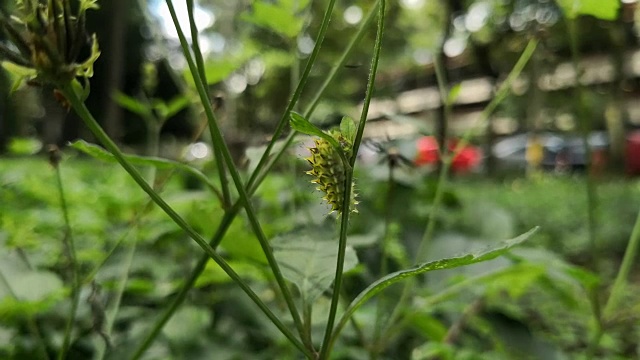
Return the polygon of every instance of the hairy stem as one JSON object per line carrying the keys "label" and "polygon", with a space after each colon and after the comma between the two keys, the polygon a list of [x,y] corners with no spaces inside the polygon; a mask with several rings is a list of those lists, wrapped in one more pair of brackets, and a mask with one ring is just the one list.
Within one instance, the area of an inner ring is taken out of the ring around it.
{"label": "hairy stem", "polygon": [[255,170],[252,174],[248,183],[251,184],[255,183],[256,179],[260,174],[267,161],[276,142],[281,135],[289,121],[290,114],[300,98],[303,89],[309,77],[312,68],[319,54],[331,17],[336,0],[330,0],[324,13],[320,28],[315,40],[315,44],[295,90],[272,135],[272,138],[260,159]]}
{"label": "hairy stem", "polygon": [[[595,180],[591,171],[592,157],[592,152],[588,141],[591,124],[589,111],[586,99],[586,92],[580,80],[581,70],[579,64],[579,56],[577,26],[576,19],[566,19],[567,22],[572,63],[575,75],[576,89],[578,93],[577,106],[577,111],[580,122],[580,133],[585,154],[587,176],[586,185],[588,231],[591,254],[591,261],[593,270],[597,272],[599,268],[599,256],[597,246],[597,222],[596,224],[598,202],[596,192],[597,190]],[[599,346],[604,330],[600,311],[601,305],[600,299],[595,291],[588,297],[592,308],[595,321],[596,333],[589,345],[588,356],[591,358]]]}
{"label": "hairy stem", "polygon": [[[383,236],[381,240],[380,251],[381,252],[380,256],[381,262],[379,276],[380,278],[386,275],[388,271],[388,245],[390,233],[390,229],[392,218],[392,205],[395,194],[394,192],[395,186],[394,174],[395,164],[389,163],[388,187],[386,199],[384,226]],[[377,359],[378,355],[383,348],[380,344],[383,342],[381,338],[382,330],[384,326],[383,321],[383,312],[385,304],[385,297],[383,292],[378,297],[376,305],[376,313],[374,327],[374,332],[370,349],[370,358],[373,360]]]}
{"label": "hairy stem", "polygon": [[221,268],[254,302],[287,338],[297,347],[307,355],[307,350],[302,344],[275,315],[249,286],[207,242],[171,207],[170,207],[144,179],[136,168],[127,161],[122,152],[103,130],[75,92],[70,83],[58,85],[62,92],[79,116],[97,139],[105,146],[108,151],[112,153],[118,162],[123,168],[133,179],[166,214],[201,247]]}
{"label": "hairy stem", "polygon": [[[68,351],[71,342],[71,338],[73,327],[80,298],[80,289],[81,285],[80,281],[79,270],[75,247],[69,215],[68,206],[65,195],[59,163],[53,163],[56,175],[56,180],[63,217],[65,225],[65,230],[64,239],[65,249],[71,269],[72,275],[72,284],[71,307],[65,328],[62,348],[58,355],[59,360],[64,359]],[[54,153],[52,156],[56,156]]]}
{"label": "hairy stem", "polygon": [[270,245],[258,221],[257,216],[244,185],[219,128],[210,102],[205,87],[198,75],[198,70],[190,54],[186,38],[179,24],[172,0],[166,0],[168,7],[182,46],[184,55],[187,61],[197,89],[209,123],[212,138],[213,146],[220,149],[226,164],[240,197],[240,201],[245,209],[250,224],[258,240],[273,274],[277,284],[281,291],[300,337],[303,338],[304,331],[302,321],[291,292],[286,282],[274,255]]}
{"label": "hairy stem", "polygon": [[346,249],[351,197],[353,177],[353,172],[359,148],[361,144],[365,126],[367,119],[369,107],[373,93],[381,49],[386,7],[386,0],[382,0],[378,9],[378,24],[366,91],[361,115],[353,146],[353,152],[349,160],[349,164],[345,164],[346,173],[343,191],[344,193],[344,201],[341,219],[340,237],[338,248],[338,255],[331,302],[328,318],[323,341],[319,357],[321,360],[328,359],[330,355],[334,324],[340,297]]}
{"label": "hairy stem", "polygon": [[630,271],[633,266],[636,256],[640,248],[640,212],[639,210],[623,259],[616,277],[608,300],[604,310],[604,318],[608,319],[613,315],[613,311],[617,308],[624,293]]}
{"label": "hairy stem", "polygon": [[[206,86],[208,85],[205,66],[202,54],[199,45],[199,33],[195,22],[194,13],[194,0],[187,0],[187,6],[189,17],[192,46],[195,59],[198,71],[197,73],[202,83]],[[213,146],[214,157],[217,168],[223,196],[222,197],[222,205],[225,209],[229,207],[231,203],[231,199],[223,156],[220,147]],[[210,133],[213,134],[214,126],[212,119],[208,119]],[[210,136],[213,140],[213,135]],[[209,97],[207,92],[207,98]]]}
{"label": "hairy stem", "polygon": [[[177,309],[184,301],[188,293],[193,287],[204,270],[209,259],[208,255],[204,254],[200,259],[177,294],[158,320],[154,324],[152,329],[136,350],[133,359],[139,359],[153,342],[166,323],[173,315]],[[346,64],[348,57],[364,35],[366,30],[371,23],[381,0],[377,0],[363,21],[358,31],[353,37],[338,60],[329,72],[323,83],[315,94],[304,112],[305,118],[310,118],[327,88],[337,75],[339,70]],[[284,146],[262,167],[256,167],[247,186],[249,196],[253,195],[272,168],[284,154],[295,138],[295,132],[291,132],[286,138]],[[239,199],[225,213],[215,233],[208,244],[215,249],[223,239],[225,234],[241,207]]]}

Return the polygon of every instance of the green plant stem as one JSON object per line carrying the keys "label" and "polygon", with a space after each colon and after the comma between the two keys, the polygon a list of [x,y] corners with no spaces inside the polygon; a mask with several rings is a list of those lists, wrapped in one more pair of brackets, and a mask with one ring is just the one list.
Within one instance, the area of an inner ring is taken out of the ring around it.
{"label": "green plant stem", "polygon": [[639,211],[621,264],[613,285],[610,295],[604,309],[604,318],[609,320],[618,306],[626,287],[629,274],[632,268],[637,254],[640,248],[640,211]]}
{"label": "green plant stem", "polygon": [[[209,259],[208,255],[204,253],[178,292],[160,318],[155,322],[151,331],[140,344],[132,358],[134,360],[139,359],[153,342],[163,327],[186,298],[189,291],[194,287],[197,280],[204,270]],[[342,69],[346,63],[351,52],[363,37],[366,30],[374,18],[381,0],[377,0],[364,19],[358,31],[352,38],[340,57],[329,72],[323,83],[317,91],[304,112],[305,118],[310,118],[327,88],[337,75],[338,71]],[[255,169],[247,185],[248,194],[252,196],[266,177],[270,170],[279,160],[293,142],[296,132],[291,131],[284,142],[284,146],[265,164],[263,169],[259,166]],[[220,244],[233,220],[241,208],[241,204],[238,199],[230,209],[226,211],[218,227],[209,244],[214,250]]]}
{"label": "green plant stem", "polygon": [[[312,312],[313,308],[312,304],[308,303],[303,299],[302,308],[305,333],[304,335],[305,339],[304,340],[305,342],[313,345],[312,338]],[[313,346],[311,350],[313,354],[316,352]]]}
{"label": "green plant stem", "polygon": [[[506,97],[513,83],[521,73],[536,49],[538,41],[535,39],[531,39],[523,51],[520,57],[510,72],[505,80],[500,86],[495,95],[488,105],[483,109],[475,124],[465,131],[461,139],[453,150],[444,157],[443,162],[443,166],[440,172],[436,186],[434,198],[426,228],[416,254],[416,260],[424,258],[424,253],[432,237],[435,230],[435,224],[438,212],[443,200],[444,188],[452,162],[455,157],[468,143],[473,131],[477,126],[486,122],[489,117],[497,107]],[[405,284],[402,294],[390,316],[387,326],[387,332],[396,320],[409,297],[411,288]]]}
{"label": "green plant stem", "polygon": [[[195,22],[194,13],[194,0],[187,0],[187,6],[190,25],[192,46],[197,68],[198,69],[197,73],[202,83],[207,86],[206,70],[202,54],[199,45],[199,33]],[[214,157],[217,168],[223,196],[222,199],[222,206],[226,209],[231,205],[231,198],[225,166],[222,153],[220,147],[213,146]],[[213,139],[214,126],[213,119],[208,119],[208,121],[211,137]],[[207,99],[209,96],[207,92]]]}
{"label": "green plant stem", "polygon": [[[435,230],[436,221],[444,195],[444,188],[450,169],[452,161],[449,157],[445,156],[442,159],[442,165],[439,171],[434,197],[426,227],[421,241],[416,252],[414,259],[414,263],[418,263],[422,259],[424,259],[426,250]],[[387,333],[400,314],[402,308],[410,295],[412,287],[411,285],[416,279],[409,279],[405,284],[399,300],[392,312],[387,323],[387,327],[384,333]],[[446,152],[446,148],[440,150]],[[382,337],[388,338],[386,335]]]}
{"label": "green plant stem", "polygon": [[[387,257],[389,236],[392,217],[392,203],[395,196],[394,190],[395,188],[395,183],[394,174],[395,164],[389,162],[388,187],[386,201],[383,237],[381,240],[381,262],[379,276],[380,278],[386,275],[388,271],[388,261]],[[380,337],[381,337],[383,326],[382,318],[385,298],[384,293],[380,293],[378,297],[376,305],[376,314],[374,326],[374,332],[370,349],[370,356],[371,360],[376,360],[381,349],[378,345],[381,341]]]}
{"label": "green plant stem", "polygon": [[62,348],[58,355],[59,360],[64,359],[68,350],[70,345],[73,326],[75,320],[80,297],[80,288],[81,286],[79,274],[79,269],[71,226],[66,198],[64,191],[63,183],[59,164],[54,164],[56,176],[56,182],[58,189],[59,197],[65,225],[65,230],[64,241],[69,262],[71,267],[72,277],[72,286],[71,307],[65,328]]}
{"label": "green plant stem", "polygon": [[578,106],[577,111],[579,119],[581,140],[585,151],[587,178],[586,184],[587,208],[588,232],[591,251],[591,258],[592,270],[598,273],[599,267],[599,255],[597,247],[598,242],[597,237],[597,209],[599,205],[597,197],[597,186],[591,169],[592,165],[592,152],[588,141],[591,124],[585,89],[580,80],[580,74],[578,42],[577,26],[576,19],[567,19],[568,30],[572,62],[572,64],[575,74],[575,85],[578,92]]}
{"label": "green plant stem", "polygon": [[[126,285],[128,281],[130,270],[133,264],[133,260],[137,245],[137,236],[132,245],[131,244],[122,269],[122,274],[118,286],[116,290],[115,299],[111,310],[107,316],[106,322],[104,330],[103,328],[105,339],[109,339],[120,307],[123,295],[126,289]],[[98,352],[97,359],[103,360],[107,351],[108,345],[106,342],[100,346]]]}
{"label": "green plant stem", "polygon": [[367,119],[369,107],[373,93],[382,43],[382,39],[384,27],[386,4],[386,0],[381,0],[378,10],[378,24],[366,91],[361,115],[353,145],[353,152],[349,160],[349,164],[344,164],[346,174],[343,186],[344,197],[342,211],[339,243],[338,248],[338,254],[331,303],[327,323],[320,353],[319,359],[323,360],[328,359],[331,353],[331,348],[333,329],[339,301],[343,277],[344,261],[347,243],[347,235],[349,222],[351,197],[353,177],[353,172],[359,148],[361,144],[365,126]]}
{"label": "green plant stem", "polygon": [[[585,97],[586,95],[585,90],[580,80],[580,72],[577,27],[576,19],[567,19],[568,33],[572,60],[572,64],[575,74],[575,85],[578,92],[578,106],[577,110],[580,121],[580,130],[582,142],[585,152],[587,178],[586,182],[587,212],[588,230],[591,253],[591,262],[593,270],[597,272],[599,268],[599,256],[597,246],[597,216],[596,214],[598,205],[596,184],[591,170],[592,154],[588,139],[591,125]],[[589,344],[588,354],[588,358],[592,358],[597,350],[604,332],[602,315],[600,311],[601,305],[600,299],[598,295],[598,291],[595,291],[588,296],[593,311],[593,315],[595,320],[596,332]]]}
{"label": "green plant stem", "polygon": [[246,212],[250,224],[258,240],[277,283],[281,291],[296,328],[301,338],[303,338],[304,330],[300,314],[297,309],[291,292],[286,282],[266,237],[260,225],[244,185],[219,128],[204,85],[198,75],[198,71],[192,57],[191,57],[186,39],[178,21],[174,6],[172,0],[166,0],[168,7],[182,46],[184,55],[187,61],[208,120],[210,127],[213,145],[221,150],[222,154]]}
{"label": "green plant stem", "polygon": [[325,11],[318,33],[316,37],[314,47],[300,78],[300,80],[292,96],[275,129],[271,139],[259,161],[255,170],[252,174],[249,180],[249,184],[255,183],[256,179],[261,173],[261,171],[269,159],[271,152],[276,142],[284,130],[289,121],[290,114],[300,98],[303,89],[309,77],[312,68],[317,58],[327,30],[336,0],[330,0]]}
{"label": "green plant stem", "polygon": [[[364,36],[366,30],[371,23],[377,13],[377,10],[381,0],[376,0],[372,7],[364,19],[357,33],[352,38],[350,42],[345,49],[341,56],[329,72],[323,83],[315,94],[311,101],[304,111],[304,118],[309,119],[312,115],[320,101],[321,98],[328,86],[335,78],[339,70],[343,68],[346,63],[351,52]],[[291,131],[286,138],[283,140],[284,144],[280,150],[264,165],[264,172],[259,165],[252,175],[247,186],[252,187],[255,185],[259,186],[274,165],[280,160],[294,140],[298,132]]]}
{"label": "green plant stem", "polygon": [[[130,229],[136,230],[136,235],[133,242],[129,247],[125,263],[122,270],[122,274],[115,295],[115,301],[109,314],[107,315],[105,327],[102,334],[105,339],[105,343],[101,345],[98,349],[97,359],[103,360],[108,350],[108,340],[110,339],[112,330],[116,319],[127,284],[138,242],[137,230],[139,229],[139,219],[150,210],[152,202],[148,200],[140,214],[135,214],[134,218],[130,225]],[[148,156],[158,156],[158,147],[161,127],[162,122],[157,119],[150,119],[155,121],[149,123],[152,131],[148,139],[149,143]],[[154,185],[154,190],[159,190],[155,187],[156,181],[156,176],[157,172],[155,166],[150,166],[147,182]],[[120,238],[116,246],[125,239],[129,232]]]}
{"label": "green plant stem", "polygon": [[[452,103],[449,98],[449,86],[447,78],[445,65],[443,62],[443,53],[438,53],[434,58],[434,66],[437,84],[441,100],[441,105],[444,109],[443,114],[443,122],[442,124],[443,130],[439,130],[443,136],[443,139],[439,139],[439,150],[440,158],[443,160],[448,152],[447,141],[447,131],[448,125],[451,119],[452,107]],[[438,166],[441,173],[442,171],[442,166]],[[417,252],[416,255],[421,256],[421,252]],[[444,161],[442,160],[439,163],[443,165]],[[450,13],[449,9],[446,13]],[[442,49],[443,45],[439,48]]]}
{"label": "green plant stem", "polygon": [[[449,158],[449,153],[447,147],[445,146],[439,149],[443,165],[440,169],[433,202],[431,208],[427,225],[415,256],[414,261],[416,263],[423,259],[426,251],[435,231],[435,226],[444,193],[443,189],[446,182],[451,165],[453,156]],[[441,100],[445,109],[445,122],[450,121],[451,111],[451,104],[448,100],[447,86],[446,81],[444,66],[441,61],[441,56],[436,56],[434,59],[436,77]]]}
{"label": "green plant stem", "polygon": [[308,355],[307,350],[289,330],[270,310],[253,290],[249,286],[205,240],[182,219],[153,189],[143,178],[135,167],[126,160],[123,153],[104,131],[74,91],[70,83],[59,84],[59,88],[65,97],[70,103],[79,116],[97,139],[105,146],[108,151],[112,153],[122,167],[133,179],[166,214],[202,248],[220,267],[256,304],[283,334],[297,347],[304,353]]}

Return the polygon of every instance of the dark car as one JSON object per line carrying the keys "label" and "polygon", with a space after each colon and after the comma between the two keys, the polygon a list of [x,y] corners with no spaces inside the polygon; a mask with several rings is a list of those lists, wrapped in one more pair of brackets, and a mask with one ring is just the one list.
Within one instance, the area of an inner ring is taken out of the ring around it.
{"label": "dark car", "polygon": [[[534,135],[543,150],[540,166],[548,170],[563,168],[574,170],[585,168],[587,163],[586,152],[582,138],[577,135],[568,135],[549,132],[535,134],[521,134],[510,136],[498,141],[493,147],[493,154],[502,169],[527,169],[527,149],[534,144]],[[587,139],[595,161],[599,163],[603,162],[609,145],[608,137],[606,132],[592,132]]]}

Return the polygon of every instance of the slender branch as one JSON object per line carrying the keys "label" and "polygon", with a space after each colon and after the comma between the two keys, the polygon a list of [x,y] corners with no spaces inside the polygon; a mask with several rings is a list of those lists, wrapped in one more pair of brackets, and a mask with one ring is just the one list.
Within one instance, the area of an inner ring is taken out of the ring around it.
{"label": "slender branch", "polygon": [[[597,216],[596,212],[598,205],[596,184],[591,171],[592,152],[588,140],[591,125],[585,95],[586,97],[585,89],[580,81],[581,71],[579,64],[579,55],[578,44],[577,23],[577,19],[566,19],[567,23],[572,63],[575,75],[575,84],[578,95],[577,102],[578,106],[577,110],[580,120],[580,130],[582,143],[585,153],[587,175],[586,185],[588,230],[591,254],[591,261],[594,271],[598,271],[599,267],[599,256],[597,246]],[[596,327],[595,334],[589,344],[587,354],[587,358],[591,359],[599,347],[601,339],[604,334],[603,319],[600,310],[602,306],[596,290],[590,294],[589,299],[593,312]]]}
{"label": "slender branch", "polygon": [[[199,45],[199,33],[194,16],[194,0],[187,0],[187,6],[190,24],[192,47],[198,71],[197,73],[202,83],[207,86],[206,70],[202,54]],[[217,168],[223,196],[222,199],[222,205],[224,209],[228,208],[231,203],[231,197],[222,154],[219,147],[213,146],[214,157]],[[209,127],[212,139],[215,125],[212,123],[213,119],[208,119]],[[209,97],[207,92],[207,99]]]}
{"label": "slender branch", "polygon": [[[390,228],[393,214],[392,213],[392,203],[395,196],[394,190],[395,188],[395,183],[394,174],[395,164],[389,161],[388,187],[386,199],[384,226],[383,236],[381,240],[380,253],[381,262],[379,276],[380,278],[386,275],[388,271],[388,245],[390,234]],[[383,326],[383,311],[385,300],[384,292],[380,294],[379,293],[376,305],[376,313],[374,327],[374,334],[372,339],[372,343],[370,347],[370,358],[373,360],[377,359],[381,347],[377,345],[381,343],[381,337]]]}
{"label": "slender branch", "polygon": [[270,156],[272,150],[276,142],[284,130],[289,121],[290,114],[300,98],[303,89],[309,77],[312,68],[317,58],[327,30],[330,22],[331,16],[336,0],[330,0],[325,11],[318,33],[316,37],[314,47],[301,76],[300,80],[295,90],[272,135],[272,137],[249,180],[249,184],[255,183],[256,179],[261,173]]}
{"label": "slender branch", "polygon": [[[97,359],[102,360],[109,349],[111,332],[120,307],[123,295],[126,289],[126,285],[129,279],[129,274],[133,263],[134,255],[137,249],[138,237],[137,231],[133,242],[130,246],[128,251],[126,260],[124,264],[120,281],[116,290],[115,301],[109,314],[104,328],[101,333],[105,340],[104,344],[99,347]],[[161,124],[160,119],[152,118],[147,120],[150,131],[148,139],[148,156],[157,156]],[[140,223],[140,218],[151,209],[152,200],[148,200],[140,213],[136,213],[130,225],[129,229],[133,229],[138,230]],[[156,178],[157,172],[155,167],[149,166],[149,175],[147,182],[151,184],[156,184]],[[129,232],[127,231],[119,240],[115,247],[112,250],[114,251],[121,241],[125,239]],[[156,188],[153,190],[161,191],[161,189]]]}
{"label": "slender branch", "polygon": [[[346,63],[350,54],[355,47],[362,39],[366,31],[377,13],[377,10],[381,0],[377,0],[374,4],[363,21],[361,26],[345,49],[341,56],[329,72],[325,80],[316,93],[307,107],[304,112],[304,118],[309,119],[312,115],[320,101],[329,84],[334,80],[337,75],[338,71],[342,69]],[[259,186],[274,165],[280,160],[294,140],[298,132],[291,131],[286,138],[282,147],[266,164],[262,172],[258,166],[254,172],[248,184],[249,187]]]}
{"label": "slender branch", "polygon": [[386,0],[382,0],[378,9],[378,24],[367,86],[361,115],[353,146],[353,152],[349,160],[349,164],[344,163],[346,175],[343,187],[344,198],[343,201],[339,244],[338,249],[338,253],[331,304],[321,350],[319,357],[321,360],[328,359],[330,355],[334,324],[338,306],[343,276],[344,262],[347,243],[347,235],[349,222],[353,176],[353,169],[357,158],[358,150],[361,144],[368,113],[369,107],[373,93],[381,49],[386,7]]}
{"label": "slender branch", "polygon": [[133,179],[168,216],[200,246],[220,267],[256,304],[283,334],[297,347],[304,353],[308,354],[307,350],[302,344],[276,316],[271,311],[258,296],[249,286],[228,264],[193,228],[162,199],[144,179],[135,167],[126,160],[123,153],[104,131],[74,91],[71,84],[60,84],[59,88],[83,121],[97,139],[105,146],[108,151],[112,153],[118,162],[129,174]]}
{"label": "slender branch", "polygon": [[587,175],[586,189],[587,203],[587,212],[588,230],[591,253],[591,261],[593,270],[597,272],[599,269],[599,256],[597,246],[597,216],[596,212],[598,207],[597,188],[591,169],[592,165],[592,151],[588,141],[591,124],[591,119],[586,98],[586,91],[580,80],[581,70],[579,63],[578,36],[576,19],[567,19],[568,30],[572,62],[575,75],[576,89],[578,93],[577,102],[577,110],[580,121],[580,133],[583,147],[585,151],[585,155]]}
{"label": "slender branch", "polygon": [[635,260],[637,254],[640,248],[640,212],[639,210],[623,259],[615,280],[608,300],[605,306],[604,313],[604,318],[609,319],[618,306],[627,284],[628,277]]}
{"label": "slender branch", "polygon": [[213,145],[221,150],[222,154],[240,197],[240,200],[244,207],[250,224],[258,240],[277,283],[281,291],[300,337],[303,338],[304,330],[302,322],[291,292],[286,282],[266,237],[259,223],[254,209],[244,185],[219,128],[204,85],[201,80],[197,75],[198,71],[189,51],[187,42],[178,20],[172,0],[166,0],[168,7],[182,46],[185,57],[187,61],[208,120],[210,127]]}
{"label": "slender branch", "polygon": [[130,246],[126,259],[122,267],[122,274],[116,291],[114,303],[110,312],[107,316],[105,327],[102,331],[102,336],[106,339],[105,343],[100,346],[98,352],[97,359],[102,360],[105,358],[109,345],[108,339],[110,338],[112,329],[120,307],[123,295],[126,289],[126,285],[129,278],[129,273],[132,266],[137,244],[137,237]]}
{"label": "slender branch", "polygon": [[[187,279],[171,302],[169,306],[155,323],[151,331],[139,345],[132,359],[139,359],[153,342],[168,320],[172,317],[176,310],[182,303],[204,270],[209,259],[208,255],[204,254],[199,260]],[[363,37],[366,30],[374,18],[381,0],[376,0],[357,32],[352,38],[340,57],[329,72],[323,83],[313,96],[312,100],[305,110],[305,118],[310,118],[327,88],[337,75],[338,71],[344,67],[352,51]],[[261,170],[258,166],[252,174],[253,181],[249,181],[247,186],[248,194],[252,196],[266,177],[270,170],[284,154],[295,138],[296,132],[292,131],[287,137],[284,146],[276,153]],[[241,207],[240,200],[237,200],[230,209],[226,211],[216,231],[209,243],[211,247],[215,249],[223,239],[225,234]]]}
{"label": "slender branch", "polygon": [[463,330],[469,319],[476,315],[481,311],[482,311],[485,304],[484,298],[480,297],[468,305],[465,309],[462,314],[457,321],[453,323],[451,327],[448,330],[442,342],[451,345],[455,343],[460,336]]}
{"label": "slender branch", "polygon": [[70,344],[72,331],[80,298],[80,285],[79,268],[77,260],[76,252],[69,215],[68,207],[64,190],[62,178],[59,163],[59,151],[56,147],[50,150],[51,153],[50,158],[56,174],[56,180],[61,208],[65,225],[64,243],[71,268],[72,276],[72,286],[71,307],[65,328],[62,348],[58,355],[59,360],[64,359],[68,351]]}

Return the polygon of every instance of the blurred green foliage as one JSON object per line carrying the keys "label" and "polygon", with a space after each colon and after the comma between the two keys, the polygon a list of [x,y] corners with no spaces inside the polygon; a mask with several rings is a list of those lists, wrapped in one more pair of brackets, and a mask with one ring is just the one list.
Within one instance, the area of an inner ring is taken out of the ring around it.
{"label": "blurred green foliage", "polygon": [[[384,356],[395,359],[470,358],[509,359],[527,354],[533,358],[575,358],[587,353],[587,339],[592,333],[591,309],[585,297],[596,284],[611,277],[632,225],[635,205],[627,200],[640,194],[636,182],[617,179],[600,187],[601,258],[607,271],[595,274],[571,263],[580,263],[587,251],[582,193],[574,190],[582,184],[580,177],[543,176],[529,180],[515,179],[497,183],[485,180],[458,179],[450,184],[448,205],[438,220],[438,230],[427,259],[437,259],[490,245],[537,225],[542,227],[526,248],[513,250],[509,257],[452,270],[434,272],[425,278],[430,286],[419,289],[406,324],[391,333]],[[92,273],[107,314],[113,304],[112,294],[124,271],[123,262],[129,248],[137,243],[122,302],[110,338],[119,347],[110,356],[124,356],[151,325],[157,308],[164,304],[198,258],[199,250],[157,209],[144,214],[145,198],[123,171],[110,164],[102,164],[68,155],[61,168],[84,283],[76,327],[78,339],[72,344],[70,359],[89,359],[103,340],[92,328],[96,315],[89,302]],[[11,359],[37,358],[37,346],[27,324],[34,320],[51,354],[55,354],[69,307],[69,274],[62,241],[64,235],[53,171],[44,159],[0,160],[0,276],[0,315],[1,357]],[[149,358],[196,358],[215,354],[225,358],[295,358],[283,338],[230,282],[218,267],[210,263],[184,307],[172,318],[148,353]],[[333,222],[305,178],[284,173],[269,177],[254,198],[267,234],[274,239],[274,248],[290,279],[316,304],[314,308],[314,335],[322,331],[325,297],[318,297],[328,285],[313,285],[332,271],[332,255],[320,255],[336,247],[327,232],[300,228],[301,224]],[[358,175],[361,210],[352,220],[355,233],[350,238],[360,264],[348,273],[346,292],[354,295],[375,278],[378,260],[376,252],[384,210],[380,197],[388,183],[375,177],[375,169],[363,167]],[[418,229],[423,227],[432,184],[427,177],[402,185],[393,201],[404,205],[393,212],[396,250],[389,251],[397,270],[418,240]],[[257,242],[241,217],[234,222],[221,246],[221,252],[266,301],[274,302],[268,267]],[[163,195],[202,234],[209,237],[222,213],[215,195],[205,190],[183,190],[188,174],[170,181]],[[599,358],[630,358],[637,331],[630,316],[605,338]],[[336,346],[336,357],[363,358],[358,331],[348,325]],[[357,311],[355,318],[367,337],[375,315],[375,301],[370,301]],[[468,318],[452,344],[448,339],[450,327],[469,312]],[[307,246],[313,248],[315,263],[298,251]],[[308,273],[289,272],[295,268],[309,269]],[[278,247],[290,241],[294,247]],[[320,237],[306,242],[308,236]]]}

